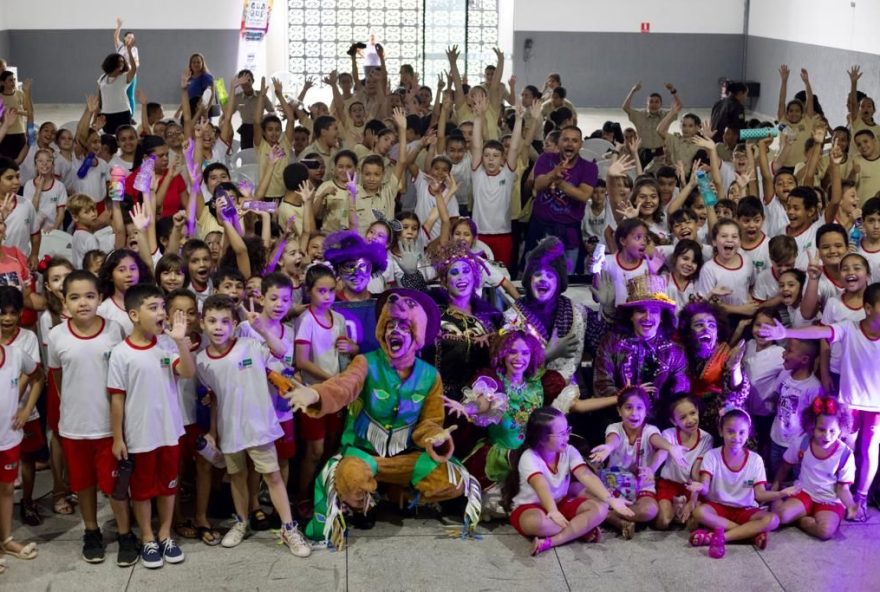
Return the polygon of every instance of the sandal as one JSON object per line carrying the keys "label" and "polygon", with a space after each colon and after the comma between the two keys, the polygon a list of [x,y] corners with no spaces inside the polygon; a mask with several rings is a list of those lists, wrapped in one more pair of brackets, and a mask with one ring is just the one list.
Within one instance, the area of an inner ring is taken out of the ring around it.
{"label": "sandal", "polygon": [[581,541],[585,543],[599,543],[601,540],[601,529],[597,526],[581,537]]}
{"label": "sandal", "polygon": [[635,523],[630,521],[624,520],[622,523],[621,531],[621,535],[624,540],[630,540],[634,537],[635,531]]}
{"label": "sandal", "polygon": [[53,513],[61,515],[70,515],[74,513],[74,510],[70,502],[68,501],[66,493],[62,493],[58,494],[53,494],[54,501],[53,508]]}
{"label": "sandal", "polygon": [[198,532],[196,527],[191,519],[185,519],[174,526],[175,533],[182,538],[189,539],[194,539],[198,538]]}
{"label": "sandal", "polygon": [[708,553],[711,558],[718,559],[723,558],[726,553],[724,529],[716,529],[711,536]]}
{"label": "sandal", "polygon": [[753,544],[757,549],[762,550],[766,550],[769,539],[769,534],[766,532],[762,532],[755,536],[753,540]]}
{"label": "sandal", "polygon": [[23,546],[17,551],[10,550],[8,546],[13,540],[14,537],[10,536],[0,544],[0,551],[15,558],[23,560],[31,560],[36,558],[38,554],[37,545],[33,542],[27,544]]}
{"label": "sandal", "polygon": [[866,522],[868,519],[867,503],[865,497],[858,495],[854,496],[854,500],[857,506],[857,511],[855,515],[851,521],[856,522]]}
{"label": "sandal", "polygon": [[707,546],[711,544],[713,536],[711,532],[705,529],[697,529],[692,531],[689,540],[690,545],[694,547]]}
{"label": "sandal", "polygon": [[20,506],[20,517],[23,523],[29,526],[38,526],[42,524],[43,520],[33,500],[27,501],[22,500]]}
{"label": "sandal", "polygon": [[203,543],[209,546],[215,546],[221,543],[222,538],[219,532],[208,526],[195,526],[197,534],[197,538],[200,538]]}
{"label": "sandal", "polygon": [[553,546],[551,538],[543,538],[536,537],[533,542],[532,547],[530,554],[532,556],[536,556],[552,548]]}

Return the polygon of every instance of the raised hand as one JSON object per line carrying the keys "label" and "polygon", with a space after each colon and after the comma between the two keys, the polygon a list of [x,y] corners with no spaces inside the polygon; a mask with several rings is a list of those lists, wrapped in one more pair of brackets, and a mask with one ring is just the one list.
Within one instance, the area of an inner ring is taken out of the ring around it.
{"label": "raised hand", "polygon": [[284,148],[279,144],[272,148],[268,155],[269,162],[272,164],[276,164],[285,158],[286,154]]}
{"label": "raised hand", "polygon": [[825,140],[827,130],[825,126],[821,124],[814,126],[812,134],[812,138],[815,142],[821,146]]}
{"label": "raised hand", "polygon": [[475,114],[480,115],[484,114],[488,108],[488,98],[485,94],[479,93],[475,95],[473,102],[473,110]]}
{"label": "raised hand", "polygon": [[306,78],[303,84],[302,91],[304,93],[313,87],[314,87],[314,78],[310,76]]}
{"label": "raised hand", "polygon": [[148,101],[147,95],[141,90],[136,90],[135,95],[137,103],[142,106],[146,105]]}
{"label": "raised hand", "polygon": [[638,92],[642,89],[642,81],[638,81],[631,89],[631,92],[634,94]]}
{"label": "raised hand", "polygon": [[395,107],[392,114],[393,119],[398,128],[406,128],[406,124],[407,122],[406,118],[406,114],[400,107]]}
{"label": "raised hand", "polygon": [[831,148],[829,156],[830,161],[835,165],[839,166],[843,164],[845,156],[843,151],[840,146],[837,139],[833,139]]}
{"label": "raised hand", "polygon": [[800,77],[804,84],[808,84],[810,83],[809,79],[809,75],[808,71],[804,68],[803,67],[800,71]]}
{"label": "raised hand", "polygon": [[458,49],[458,45],[454,45],[446,49],[446,55],[450,63],[456,63],[460,55]]}
{"label": "raised hand", "polygon": [[[431,458],[437,462],[441,463],[445,462],[451,457],[454,450],[454,444],[452,438],[451,433],[457,429],[457,425],[453,425],[448,428],[442,430],[436,434],[426,438],[427,447],[426,451]],[[448,450],[445,454],[441,456],[436,449],[445,445],[447,445]]]}
{"label": "raised hand", "polygon": [[823,266],[817,251],[813,249],[808,250],[808,258],[809,256],[807,271],[808,276],[812,279],[818,279],[821,277],[823,270]]}
{"label": "raised hand", "polygon": [[639,211],[638,207],[634,205],[628,201],[627,201],[615,210],[623,219],[633,219],[637,217]]}
{"label": "raised hand", "polygon": [[635,161],[632,155],[622,155],[610,165],[607,172],[607,176],[612,177],[621,177],[626,175],[628,171],[635,169]]}
{"label": "raised hand", "polygon": [[176,342],[181,342],[187,338],[187,332],[186,334],[187,327],[186,314],[181,310],[176,310],[172,318],[171,330],[166,329],[165,333],[173,340]]}
{"label": "raised hand", "polygon": [[850,79],[851,83],[857,83],[860,78],[861,78],[862,74],[859,65],[855,65],[849,69],[847,73]]}
{"label": "raised hand", "polygon": [[353,202],[356,201],[358,190],[358,178],[356,172],[349,171],[347,174],[347,180],[346,187]]}
{"label": "raised hand", "polygon": [[189,81],[192,75],[190,69],[186,68],[182,73],[180,79],[180,86],[182,90],[188,89]]}
{"label": "raised hand", "polygon": [[150,221],[150,214],[144,206],[140,203],[136,203],[132,206],[131,213],[131,219],[133,224],[139,231],[143,232],[148,228]]}
{"label": "raised hand", "polygon": [[449,413],[458,417],[462,417],[466,419],[470,419],[469,413],[464,405],[460,402],[449,398],[445,396],[443,396],[444,407],[447,409]]}
{"label": "raised hand", "polygon": [[264,97],[267,93],[267,83],[266,78],[264,75],[262,78],[261,76],[260,87],[260,95]]}
{"label": "raised hand", "polygon": [[783,82],[787,82],[790,72],[789,68],[786,64],[782,64],[779,68],[780,77]]}
{"label": "raised hand", "polygon": [[283,85],[280,79],[276,78],[272,78],[273,89],[277,96],[283,94]]}

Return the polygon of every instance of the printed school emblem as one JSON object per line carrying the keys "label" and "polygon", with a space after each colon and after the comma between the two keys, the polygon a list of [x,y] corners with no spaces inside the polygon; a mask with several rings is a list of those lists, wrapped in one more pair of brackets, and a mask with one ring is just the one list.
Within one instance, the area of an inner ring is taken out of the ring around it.
{"label": "printed school emblem", "polygon": [[239,369],[242,370],[249,368],[253,365],[253,360],[250,358],[246,358],[242,360],[241,360],[238,365]]}

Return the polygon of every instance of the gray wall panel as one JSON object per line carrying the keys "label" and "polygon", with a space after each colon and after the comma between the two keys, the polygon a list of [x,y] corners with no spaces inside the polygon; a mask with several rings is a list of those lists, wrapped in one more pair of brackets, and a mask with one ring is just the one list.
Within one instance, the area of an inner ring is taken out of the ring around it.
{"label": "gray wall panel", "polygon": [[849,80],[846,71],[854,65],[861,65],[863,76],[859,83],[859,89],[880,101],[880,79],[876,76],[880,68],[880,56],[876,55],[814,45],[750,36],[748,42],[747,78],[762,83],[762,96],[754,107],[755,111],[776,117],[780,81],[778,69],[781,64],[788,64],[791,69],[788,88],[788,100],[803,87],[799,75],[800,68],[805,67],[809,68],[811,83],[826,115],[834,126],[845,124],[847,95],[849,91]]}
{"label": "gray wall panel", "polygon": [[8,61],[9,59],[10,53],[9,30],[0,30],[0,56]]}
{"label": "gray wall panel", "polygon": [[[643,83],[643,90],[635,101],[640,108],[651,91],[662,91],[665,103],[669,103],[669,96],[663,89],[664,82],[672,82],[680,91],[687,107],[709,107],[719,98],[718,78],[723,77],[739,78],[742,73],[743,35],[685,34],[517,31],[514,35],[514,70],[519,80],[519,85],[534,84],[540,88],[549,72],[559,72],[569,93],[569,98],[576,106],[607,107],[619,106],[633,84],[640,79]],[[528,61],[523,61],[525,39],[532,39],[532,48]]]}
{"label": "gray wall panel", "polygon": [[[18,68],[20,78],[34,78],[34,101],[41,103],[82,103],[86,94],[96,92],[96,82],[101,73],[100,65],[105,56],[113,51],[112,30],[13,30],[4,32],[8,37],[7,52],[0,53]],[[146,91],[151,100],[172,104],[179,100],[179,76],[187,65],[186,60],[191,53],[198,52],[204,54],[209,68],[214,75],[228,79],[234,73],[237,62],[239,34],[238,30],[137,30],[137,43],[142,61],[138,77],[138,87]],[[0,35],[0,51],[4,45]]]}

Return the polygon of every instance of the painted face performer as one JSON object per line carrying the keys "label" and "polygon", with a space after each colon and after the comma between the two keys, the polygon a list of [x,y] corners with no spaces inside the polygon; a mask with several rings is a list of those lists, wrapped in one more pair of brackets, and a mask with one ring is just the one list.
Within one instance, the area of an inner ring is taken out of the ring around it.
{"label": "painted face performer", "polygon": [[627,284],[627,301],[616,308],[617,327],[603,338],[597,351],[594,363],[594,395],[598,397],[616,396],[619,390],[627,386],[651,385],[649,392],[659,412],[655,414],[658,418],[666,415],[662,405],[658,408],[655,402],[665,400],[669,395],[690,390],[690,382],[687,375],[687,361],[683,348],[672,340],[675,327],[675,304],[666,294],[666,282],[662,276],[645,274],[631,279]]}
{"label": "painted face performer", "polygon": [[701,400],[700,426],[715,437],[716,443],[720,441],[718,430],[719,419],[722,408],[743,408],[750,390],[750,384],[747,376],[742,370],[741,364],[745,348],[742,342],[732,348],[727,342],[727,320],[723,312],[708,302],[694,302],[684,307],[679,317],[679,331],[686,350],[693,394]]}
{"label": "painted face performer", "polygon": [[568,287],[565,251],[562,243],[557,237],[546,237],[527,256],[522,283],[526,293],[505,314],[506,319],[511,321],[518,316],[524,321],[528,331],[538,338],[545,351],[547,368],[559,372],[567,381],[571,381],[579,366],[583,352],[586,318],[581,306],[574,303],[562,294]]}
{"label": "painted face performer", "polygon": [[417,499],[429,503],[452,499],[467,492],[466,524],[475,528],[480,514],[480,486],[452,456],[454,446],[449,431],[443,428],[444,415],[441,380],[436,369],[416,356],[428,340],[433,340],[439,328],[439,309],[425,293],[403,289],[386,291],[379,299],[376,333],[381,349],[356,357],[341,374],[313,387],[299,387],[287,395],[291,406],[315,417],[336,412],[348,406],[348,415],[342,438],[342,452],[328,462],[316,481],[314,517],[306,529],[307,537],[328,541],[340,549],[344,544],[345,521],[342,516],[342,504],[356,511],[367,512],[372,504],[372,494],[380,483],[415,487]]}
{"label": "painted face performer", "polygon": [[349,337],[357,343],[362,353],[373,351],[380,346],[375,337],[376,313],[375,301],[368,289],[373,274],[380,274],[385,270],[387,263],[387,254],[380,244],[369,243],[354,231],[339,231],[328,236],[324,242],[325,260],[331,264],[342,281],[342,288],[337,291],[336,301],[333,305],[333,310],[339,312],[346,320],[346,325],[351,333]]}

